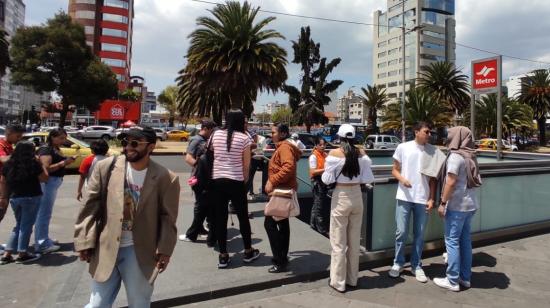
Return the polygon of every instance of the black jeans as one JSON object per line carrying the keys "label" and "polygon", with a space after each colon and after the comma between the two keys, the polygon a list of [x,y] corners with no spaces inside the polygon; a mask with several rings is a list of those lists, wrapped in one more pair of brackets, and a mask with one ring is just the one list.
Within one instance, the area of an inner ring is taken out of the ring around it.
{"label": "black jeans", "polygon": [[279,221],[275,221],[271,216],[266,216],[265,219],[264,224],[269,240],[273,256],[272,262],[276,265],[281,266],[285,266],[288,262],[289,241],[290,237],[289,219],[284,219]]}
{"label": "black jeans", "polygon": [[186,236],[193,241],[196,240],[200,232],[204,230],[203,224],[206,219],[209,230],[207,240],[208,243],[213,243],[215,240],[214,232],[213,213],[212,209],[213,209],[212,199],[209,192],[206,191],[202,193],[195,194],[194,216],[192,224],[186,232]]}
{"label": "black jeans", "polygon": [[257,169],[260,169],[262,173],[262,185],[260,190],[261,194],[265,194],[265,193],[264,189],[268,179],[267,163],[264,160],[252,159],[251,160],[249,175],[249,179],[247,183],[247,192],[250,194],[254,194],[253,182],[255,173],[256,173]]}
{"label": "black jeans", "polygon": [[251,249],[251,229],[248,214],[248,208],[245,185],[243,181],[239,181],[228,179],[215,179],[213,182],[213,188],[210,193],[213,195],[215,208],[214,210],[216,239],[217,239],[220,253],[227,253],[227,233],[228,203],[231,201],[239,221],[239,228],[242,236],[245,249]]}
{"label": "black jeans", "polygon": [[313,195],[313,201],[310,219],[310,226],[315,230],[321,233],[329,233],[330,211],[330,205],[331,201],[327,194],[327,186],[321,181],[320,177],[312,179],[313,187],[312,191]]}

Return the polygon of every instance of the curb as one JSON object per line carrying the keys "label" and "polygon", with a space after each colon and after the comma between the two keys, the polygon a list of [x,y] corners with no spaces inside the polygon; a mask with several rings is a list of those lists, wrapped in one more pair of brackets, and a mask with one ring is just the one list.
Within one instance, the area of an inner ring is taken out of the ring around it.
{"label": "curb", "polygon": [[183,156],[184,154],[185,153],[181,151],[175,152],[157,152],[153,151],[152,156]]}

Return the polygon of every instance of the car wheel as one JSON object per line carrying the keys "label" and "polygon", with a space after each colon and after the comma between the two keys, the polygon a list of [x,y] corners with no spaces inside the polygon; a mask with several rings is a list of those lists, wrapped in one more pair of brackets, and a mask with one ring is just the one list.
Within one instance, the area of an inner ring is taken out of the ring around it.
{"label": "car wheel", "polygon": [[187,138],[186,137],[182,137],[180,140],[180,141],[185,142],[187,141]]}
{"label": "car wheel", "polygon": [[108,141],[112,138],[108,135],[105,135],[101,136],[101,140],[102,139],[106,141]]}

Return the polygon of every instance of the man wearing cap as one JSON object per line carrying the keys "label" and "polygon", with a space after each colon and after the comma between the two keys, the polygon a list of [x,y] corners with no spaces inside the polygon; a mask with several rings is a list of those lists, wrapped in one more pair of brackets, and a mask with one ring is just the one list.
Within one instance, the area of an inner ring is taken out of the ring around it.
{"label": "man wearing cap", "polygon": [[[213,235],[212,214],[212,210],[210,205],[211,201],[209,200],[207,191],[203,191],[201,192],[195,191],[195,197],[194,216],[193,221],[187,232],[178,236],[180,241],[195,242],[198,236],[208,234],[207,241],[207,246],[212,247],[215,242]],[[207,141],[210,137],[216,126],[215,122],[208,120],[203,120],[201,123],[201,128],[198,134],[191,138],[185,155],[185,162],[192,167],[195,168],[199,157],[206,152],[206,147]],[[206,218],[209,230],[206,231],[203,225]]]}
{"label": "man wearing cap", "polygon": [[423,239],[425,227],[429,211],[433,207],[436,189],[436,180],[421,173],[421,161],[425,152],[425,146],[429,142],[431,134],[431,124],[424,122],[419,122],[414,126],[415,140],[399,144],[393,156],[393,165],[392,174],[399,182],[396,197],[397,201],[395,218],[396,222],[395,259],[394,263],[389,272],[389,276],[395,278],[399,277],[405,263],[405,247],[408,236],[409,219],[413,215],[413,241],[410,261],[411,270],[417,281],[424,283],[428,280],[423,270],[421,261],[423,248]]}
{"label": "man wearing cap", "polygon": [[[14,150],[13,145],[20,141],[25,130],[23,126],[15,124],[16,125],[7,125],[5,132],[5,138],[0,139],[0,173],[1,173],[3,164],[9,159]],[[7,210],[8,204],[9,204],[7,188],[4,182],[0,182],[0,220],[1,222]]]}
{"label": "man wearing cap", "polygon": [[90,301],[87,307],[111,307],[116,298],[121,283],[124,281],[129,307],[149,307],[153,290],[153,284],[158,273],[162,273],[167,267],[177,239],[176,219],[177,219],[180,188],[178,177],[172,172],[151,160],[150,155],[155,148],[156,134],[152,128],[136,126],[120,135],[124,155],[102,160],[93,171],[89,182],[84,204],[78,216],[75,226],[74,244],[81,260],[89,262],[89,271],[93,279]]}
{"label": "man wearing cap", "polygon": [[298,149],[302,151],[306,149],[306,147],[303,143],[299,138],[299,135],[296,133],[292,133],[291,135],[291,139],[292,143],[298,147]]}

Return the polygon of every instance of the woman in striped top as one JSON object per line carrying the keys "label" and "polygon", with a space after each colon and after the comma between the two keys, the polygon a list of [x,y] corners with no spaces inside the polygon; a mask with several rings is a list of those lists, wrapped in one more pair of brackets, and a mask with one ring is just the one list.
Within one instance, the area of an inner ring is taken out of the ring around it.
{"label": "woman in striped top", "polygon": [[226,117],[226,128],[215,132],[211,137],[212,147],[214,152],[213,175],[213,187],[215,227],[219,249],[219,259],[218,268],[226,268],[230,260],[227,251],[227,232],[228,204],[230,200],[238,216],[240,231],[243,239],[245,251],[243,261],[248,264],[259,257],[259,251],[251,247],[251,230],[248,215],[248,207],[246,195],[246,184],[248,180],[251,154],[251,140],[245,133],[245,117],[242,111],[237,109],[230,109]]}

